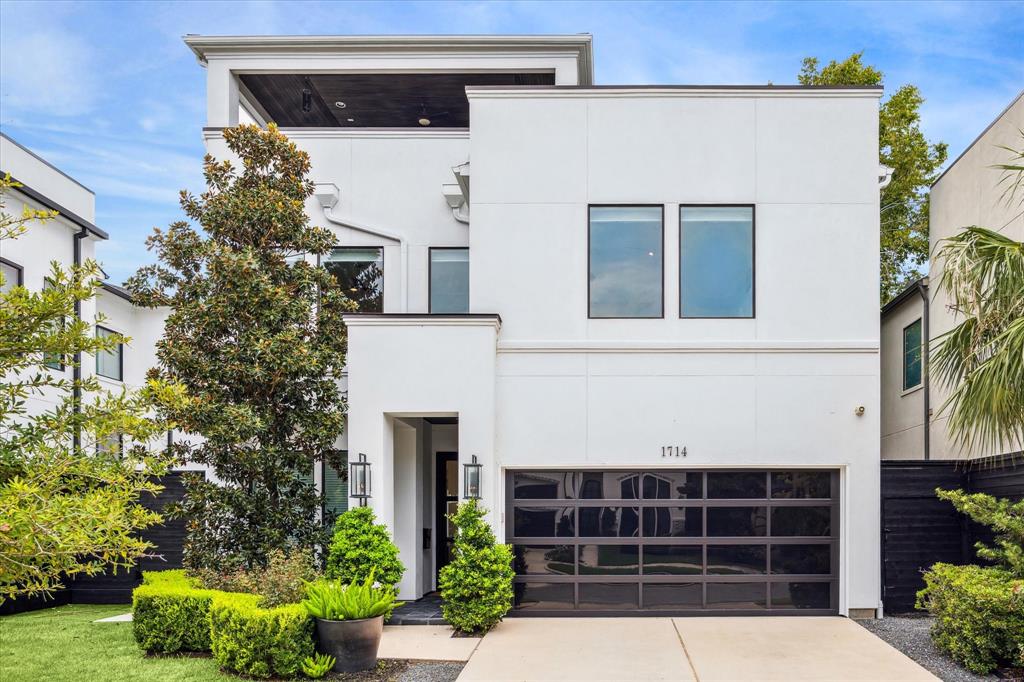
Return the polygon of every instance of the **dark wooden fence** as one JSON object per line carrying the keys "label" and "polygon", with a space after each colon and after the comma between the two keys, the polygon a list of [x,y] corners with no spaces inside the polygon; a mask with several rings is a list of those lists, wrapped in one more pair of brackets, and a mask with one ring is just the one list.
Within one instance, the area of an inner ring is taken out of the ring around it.
{"label": "dark wooden fence", "polygon": [[[141,535],[155,545],[154,555],[161,556],[141,560],[131,569],[88,577],[81,577],[68,582],[67,588],[56,593],[49,599],[40,598],[9,600],[0,607],[0,616],[70,603],[110,604],[131,602],[131,592],[141,581],[141,575],[143,571],[182,567],[182,552],[185,533],[184,520],[171,519],[145,530]],[[180,472],[170,472],[159,481],[165,487],[158,496],[145,496],[141,503],[147,508],[161,512],[168,504],[182,500],[184,492],[183,482]]]}
{"label": "dark wooden fence", "polygon": [[1024,465],[1018,462],[986,463],[975,465],[954,461],[882,461],[881,477],[882,567],[883,603],[887,613],[903,613],[913,611],[916,592],[923,587],[922,572],[936,562],[968,563],[977,561],[974,551],[974,542],[990,540],[990,535],[986,529],[973,524],[946,502],[936,499],[935,488],[957,488],[1015,499],[1024,499]]}

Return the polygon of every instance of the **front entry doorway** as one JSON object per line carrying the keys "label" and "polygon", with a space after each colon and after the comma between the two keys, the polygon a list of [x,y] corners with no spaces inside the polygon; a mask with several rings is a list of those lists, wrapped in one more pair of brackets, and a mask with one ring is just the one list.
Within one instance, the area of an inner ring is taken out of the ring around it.
{"label": "front entry doorway", "polygon": [[437,536],[435,546],[435,577],[439,579],[441,569],[449,562],[455,535],[454,525],[448,520],[447,515],[455,513],[458,503],[458,452],[438,452],[436,464],[435,495],[435,532]]}

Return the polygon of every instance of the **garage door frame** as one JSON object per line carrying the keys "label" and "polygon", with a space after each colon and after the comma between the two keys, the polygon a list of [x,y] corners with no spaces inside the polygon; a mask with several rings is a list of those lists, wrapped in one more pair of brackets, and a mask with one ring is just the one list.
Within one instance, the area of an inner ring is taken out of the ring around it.
{"label": "garage door frame", "polygon": [[[831,467],[713,468],[554,467],[550,468],[517,467],[505,469],[505,494],[506,542],[512,545],[567,546],[572,548],[573,574],[516,574],[517,596],[521,585],[531,583],[572,584],[573,608],[547,609],[535,606],[514,609],[510,616],[576,616],[804,615],[811,616],[839,614],[840,556],[840,470]],[[687,499],[644,499],[624,498],[576,499],[516,498],[513,476],[518,473],[550,474],[554,472],[638,475],[682,472],[702,475],[702,497]],[[648,537],[638,528],[636,537],[581,536],[579,509],[613,506],[638,508],[638,519],[644,518],[644,509],[674,507],[701,508],[702,534],[698,537]],[[577,546],[594,545],[638,545],[637,573],[628,575],[580,575]],[[515,536],[516,507],[547,506],[573,509],[574,535],[570,537]],[[772,509],[780,507],[819,507],[830,506],[830,533],[826,536],[803,536],[777,537],[771,535]],[[727,507],[765,507],[766,527],[763,535],[733,537],[707,536],[708,509]],[[647,545],[700,546],[702,562],[700,574],[670,575],[645,575],[643,553]],[[764,574],[720,575],[708,574],[708,546],[764,545],[766,567]],[[772,573],[772,545],[829,545],[829,574]],[[772,472],[826,472],[830,474],[830,498],[772,498]],[[708,473],[763,473],[766,478],[765,498],[708,498]],[[755,608],[708,607],[708,586],[726,583],[765,583],[765,607]],[[582,584],[637,584],[637,608],[581,608],[580,588]],[[645,609],[644,590],[648,584],[700,584],[701,607]],[[829,608],[801,608],[773,603],[773,586],[785,583],[825,583],[829,583]]]}

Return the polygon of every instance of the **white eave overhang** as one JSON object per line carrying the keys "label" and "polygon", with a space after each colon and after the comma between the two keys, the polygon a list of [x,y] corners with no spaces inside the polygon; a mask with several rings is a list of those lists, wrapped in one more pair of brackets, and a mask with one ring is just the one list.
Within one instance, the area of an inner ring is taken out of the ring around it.
{"label": "white eave overhang", "polygon": [[499,85],[495,86],[467,86],[466,92],[469,99],[526,98],[532,99],[547,98],[565,99],[570,98],[596,98],[697,97],[720,98],[751,97],[765,98],[769,97],[854,98],[880,98],[884,92],[881,86],[818,86],[784,85],[613,85],[606,86],[598,85],[560,86],[533,85],[517,86]]}
{"label": "white eave overhang", "polygon": [[404,35],[350,36],[346,35],[298,36],[220,36],[186,35],[182,38],[196,56],[200,63],[205,65],[210,56],[219,55],[340,53],[344,54],[365,53],[509,53],[543,55],[548,54],[573,54],[577,59],[579,83],[586,85],[593,82],[592,35],[583,33],[558,35]]}
{"label": "white eave overhang", "polygon": [[501,319],[499,314],[473,313],[453,314],[392,313],[349,313],[343,315],[343,320],[348,327],[478,327],[493,328],[497,333],[501,327]]}

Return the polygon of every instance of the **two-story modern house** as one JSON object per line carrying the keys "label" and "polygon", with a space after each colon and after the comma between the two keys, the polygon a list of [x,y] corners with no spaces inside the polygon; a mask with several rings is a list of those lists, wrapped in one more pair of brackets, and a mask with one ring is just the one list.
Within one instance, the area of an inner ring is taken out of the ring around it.
{"label": "two-story modern house", "polygon": [[516,609],[528,614],[874,614],[879,607],[878,88],[775,86],[594,86],[590,35],[565,36],[267,37],[185,37],[207,72],[207,151],[227,157],[221,131],[240,122],[275,123],[310,156],[318,192],[307,208],[313,222],[334,229],[337,247],[325,261],[362,309],[349,317],[348,426],[338,445],[370,468],[367,487],[351,479],[348,504],[369,504],[392,530],[407,569],[400,596],[412,600],[434,589],[452,533],[443,515],[465,496],[480,496],[496,533],[516,550]]}

